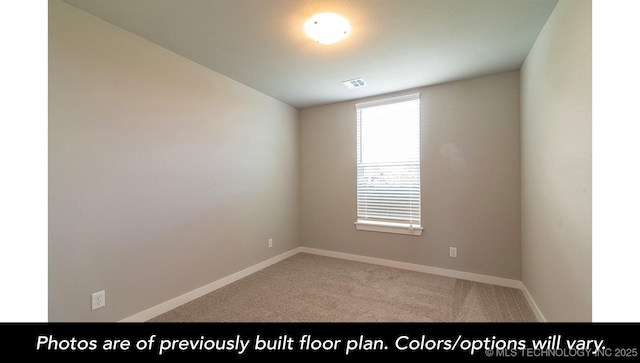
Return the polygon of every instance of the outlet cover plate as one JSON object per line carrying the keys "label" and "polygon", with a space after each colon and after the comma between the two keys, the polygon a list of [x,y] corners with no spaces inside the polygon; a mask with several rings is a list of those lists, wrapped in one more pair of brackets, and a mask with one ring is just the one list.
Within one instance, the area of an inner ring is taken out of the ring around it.
{"label": "outlet cover plate", "polygon": [[102,291],[91,294],[91,309],[94,310],[104,307],[106,304],[105,296],[105,292],[103,289]]}

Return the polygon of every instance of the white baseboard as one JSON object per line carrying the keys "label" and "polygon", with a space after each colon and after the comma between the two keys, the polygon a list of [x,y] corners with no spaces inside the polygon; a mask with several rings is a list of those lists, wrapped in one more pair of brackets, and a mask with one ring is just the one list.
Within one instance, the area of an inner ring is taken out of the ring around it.
{"label": "white baseboard", "polygon": [[455,278],[519,289],[522,291],[539,322],[547,322],[535,303],[535,302],[522,282],[518,280],[509,279],[486,275],[465,272],[397,261],[325,250],[305,247],[298,247],[230,275],[191,291],[165,302],[121,320],[119,322],[144,322],[227,285],[301,252],[373,264]]}
{"label": "white baseboard", "polygon": [[536,317],[539,322],[546,322],[546,320],[530,294],[523,283],[519,280],[509,279],[486,275],[465,272],[422,265],[364,256],[338,252],[305,247],[301,247],[300,252],[320,255],[330,257],[380,265],[413,271],[427,273],[478,282],[519,289],[521,290]]}
{"label": "white baseboard", "polygon": [[534,313],[536,317],[539,322],[547,322],[546,318],[544,316],[538,307],[533,298],[528,291],[523,282],[520,288],[524,295],[529,305]]}
{"label": "white baseboard", "polygon": [[432,274],[485,283],[501,286],[520,289],[522,285],[521,281],[510,279],[472,273],[434,267],[397,261],[344,253],[305,247],[301,247],[301,252],[326,256],[380,265],[407,270]]}
{"label": "white baseboard", "polygon": [[177,297],[136,314],[119,321],[120,322],[144,322],[166,312],[227,285],[258,271],[292,256],[300,252],[300,246],[291,250],[230,275]]}

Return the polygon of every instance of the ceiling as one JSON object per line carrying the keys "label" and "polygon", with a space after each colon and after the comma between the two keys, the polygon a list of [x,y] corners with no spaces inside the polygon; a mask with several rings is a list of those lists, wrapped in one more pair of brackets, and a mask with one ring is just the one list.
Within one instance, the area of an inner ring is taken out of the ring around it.
{"label": "ceiling", "polygon": [[[558,0],[108,0],[64,0],[70,4],[239,82],[297,108],[303,108],[519,69]],[[303,32],[304,22],[314,14],[326,11],[338,13],[350,20],[352,28],[350,36],[341,42],[331,45],[317,44]],[[341,82],[362,77],[368,87],[348,89]]]}

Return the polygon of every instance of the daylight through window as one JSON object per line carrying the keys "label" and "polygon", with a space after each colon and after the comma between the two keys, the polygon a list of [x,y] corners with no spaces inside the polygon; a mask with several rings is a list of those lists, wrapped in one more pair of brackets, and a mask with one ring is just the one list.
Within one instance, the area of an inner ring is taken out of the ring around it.
{"label": "daylight through window", "polygon": [[420,103],[419,94],[409,95],[382,100],[356,104],[357,118],[357,217],[356,228],[363,230],[421,235],[420,180]]}

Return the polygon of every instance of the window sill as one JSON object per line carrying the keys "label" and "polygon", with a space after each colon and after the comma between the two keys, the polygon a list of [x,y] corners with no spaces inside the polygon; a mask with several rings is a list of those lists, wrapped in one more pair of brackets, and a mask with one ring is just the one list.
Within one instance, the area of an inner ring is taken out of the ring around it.
{"label": "window sill", "polygon": [[357,230],[361,230],[368,231],[388,233],[401,234],[421,236],[423,228],[419,226],[413,226],[411,229],[409,224],[393,223],[384,222],[364,221],[358,221],[354,223]]}

